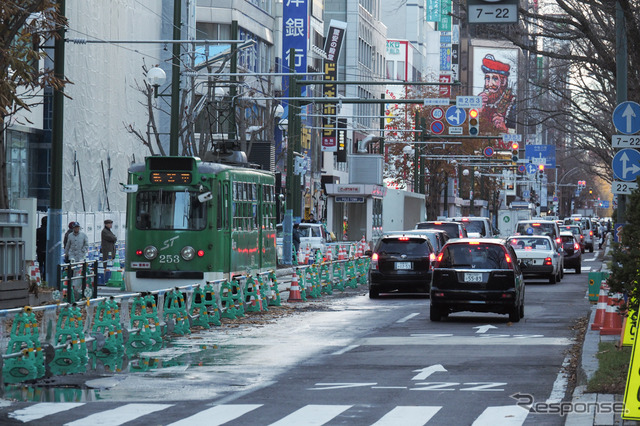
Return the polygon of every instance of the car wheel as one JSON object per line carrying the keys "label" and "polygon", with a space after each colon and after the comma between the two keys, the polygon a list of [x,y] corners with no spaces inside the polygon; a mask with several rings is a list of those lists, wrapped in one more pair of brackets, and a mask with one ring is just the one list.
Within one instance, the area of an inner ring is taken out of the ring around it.
{"label": "car wheel", "polygon": [[561,268],[560,273],[560,278],[563,279],[564,277],[564,268],[565,267]]}
{"label": "car wheel", "polygon": [[380,293],[378,288],[370,287],[369,292],[369,298],[372,299],[376,299],[380,297],[379,295]]}
{"label": "car wheel", "polygon": [[549,278],[549,283],[551,284],[555,284],[557,282],[556,277],[555,273],[554,275],[553,273]]}
{"label": "car wheel", "polygon": [[589,253],[592,253],[594,250],[593,246],[594,245],[590,246],[589,251]]}
{"label": "car wheel", "polygon": [[575,268],[575,273],[577,274],[581,274],[581,265],[579,265],[579,266]]}
{"label": "car wheel", "polygon": [[519,322],[521,317],[520,314],[520,310],[521,310],[520,306],[516,305],[514,305],[510,310],[508,316],[509,314],[509,321],[512,322]]}
{"label": "car wheel", "polygon": [[524,318],[524,304],[523,302],[520,306],[519,310],[519,314],[520,318]]}
{"label": "car wheel", "polygon": [[430,310],[430,320],[436,322],[440,321],[442,316],[442,313],[441,309],[438,308],[431,305]]}
{"label": "car wheel", "polygon": [[583,248],[581,248],[581,253],[585,253],[585,249]]}

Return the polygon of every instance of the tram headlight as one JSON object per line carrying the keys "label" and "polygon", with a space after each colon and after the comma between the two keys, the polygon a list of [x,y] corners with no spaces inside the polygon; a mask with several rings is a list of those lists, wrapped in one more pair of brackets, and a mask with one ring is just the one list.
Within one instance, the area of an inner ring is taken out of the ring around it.
{"label": "tram headlight", "polygon": [[155,259],[158,255],[158,251],[156,247],[152,246],[146,246],[143,253],[146,259],[151,260]]}
{"label": "tram headlight", "polygon": [[185,246],[181,251],[181,255],[183,259],[188,261],[193,259],[195,255],[195,250],[194,248],[190,246]]}

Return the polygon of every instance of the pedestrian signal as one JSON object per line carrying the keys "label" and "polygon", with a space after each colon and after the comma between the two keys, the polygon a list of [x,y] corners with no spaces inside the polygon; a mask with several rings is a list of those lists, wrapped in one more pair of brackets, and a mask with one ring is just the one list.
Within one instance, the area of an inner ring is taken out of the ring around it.
{"label": "pedestrian signal", "polygon": [[470,109],[469,112],[469,135],[472,136],[477,136],[479,133],[479,121],[478,117],[479,113],[477,109]]}

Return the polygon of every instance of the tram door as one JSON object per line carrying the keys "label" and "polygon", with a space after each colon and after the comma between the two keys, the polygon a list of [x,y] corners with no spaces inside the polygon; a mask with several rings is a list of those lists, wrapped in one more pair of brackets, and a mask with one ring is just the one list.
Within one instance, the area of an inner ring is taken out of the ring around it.
{"label": "tram door", "polygon": [[[232,200],[230,186],[230,182],[226,180],[222,182],[218,212],[219,216],[218,221],[218,229],[220,234],[221,249],[219,255],[221,268],[227,275],[231,270],[232,237],[231,234],[231,212],[232,208],[231,206]],[[225,278],[230,279],[230,274]]]}

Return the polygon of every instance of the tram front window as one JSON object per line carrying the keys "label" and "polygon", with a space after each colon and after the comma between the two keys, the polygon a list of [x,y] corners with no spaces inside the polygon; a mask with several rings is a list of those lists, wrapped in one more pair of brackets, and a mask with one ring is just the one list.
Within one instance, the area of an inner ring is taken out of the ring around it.
{"label": "tram front window", "polygon": [[136,229],[166,230],[170,229],[181,230],[201,230],[206,227],[207,209],[206,203],[198,201],[198,192],[157,190],[159,191],[142,191],[137,193],[136,212]]}

